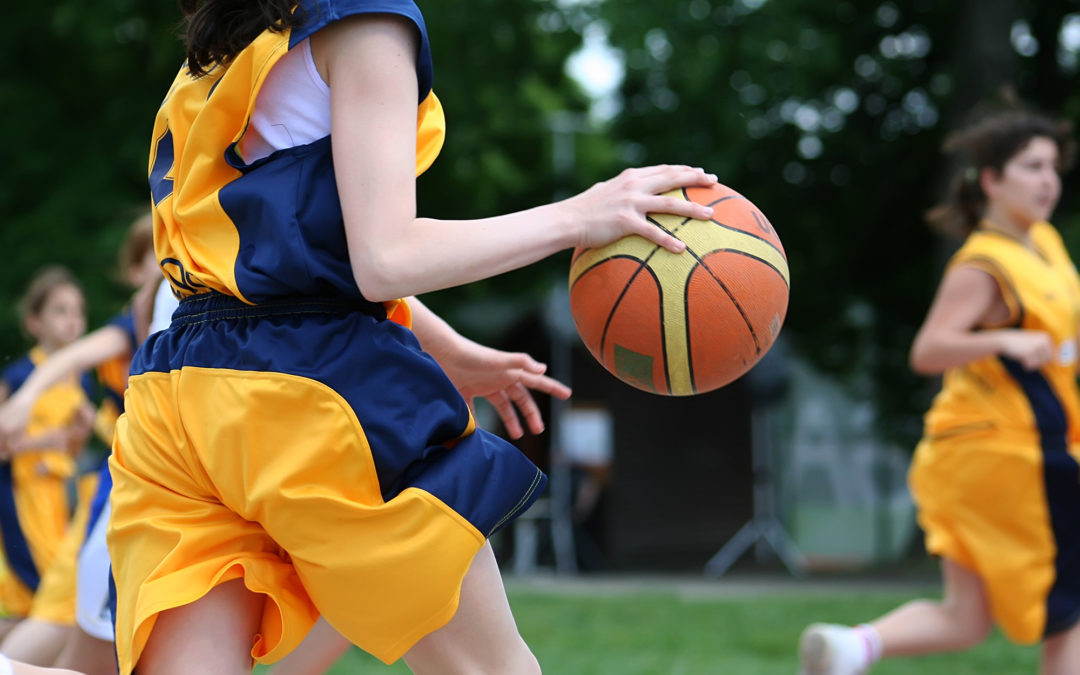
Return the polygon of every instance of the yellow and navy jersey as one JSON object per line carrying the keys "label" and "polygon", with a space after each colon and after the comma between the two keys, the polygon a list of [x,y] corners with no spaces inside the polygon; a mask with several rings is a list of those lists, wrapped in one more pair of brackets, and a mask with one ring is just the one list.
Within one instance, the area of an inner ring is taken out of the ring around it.
{"label": "yellow and navy jersey", "polygon": [[[9,461],[0,462],[0,540],[3,546],[3,558],[9,569],[26,589],[35,589],[61,535],[68,515],[65,490],[60,482],[74,474],[75,463],[65,448],[35,450],[18,454]],[[72,376],[50,387],[36,400],[26,427],[26,435],[33,437],[68,426],[78,408],[89,400],[92,390],[89,376]],[[30,353],[6,367],[0,375],[9,392],[15,392],[47,356],[41,348],[34,348]]]}
{"label": "yellow and navy jersey", "polygon": [[348,16],[369,13],[397,14],[413,21],[420,35],[417,72],[419,86],[416,171],[421,174],[432,163],[442,146],[445,124],[441,105],[432,90],[433,70],[427,32],[421,12],[412,0],[300,0],[295,11],[303,19],[300,25],[284,32],[265,31],[225,66],[217,66],[204,76],[192,77],[184,65],[176,77],[156,116],[149,165],[149,180],[154,206],[154,234],[156,255],[175,292],[180,298],[215,290],[253,304],[277,297],[316,296],[361,300],[350,266],[328,136],[248,163],[239,153],[240,142],[248,127],[259,91],[274,64],[288,51],[325,26]]}
{"label": "yellow and navy jersey", "polygon": [[[31,437],[64,427],[70,422],[75,411],[78,407],[92,398],[94,390],[90,376],[84,373],[77,376],[71,376],[47,389],[37,400],[32,409],[26,428],[26,434]],[[6,386],[9,393],[14,393],[32,373],[35,367],[43,362],[48,356],[40,347],[35,347],[27,354],[7,366],[0,374],[0,379]]]}
{"label": "yellow and navy jersey", "polygon": [[123,398],[127,385],[127,381],[130,368],[131,356],[135,351],[137,344],[134,316],[131,307],[127,306],[117,315],[108,321],[106,325],[119,328],[128,340],[128,349],[126,354],[119,355],[101,364],[97,368],[98,381],[105,389],[105,397],[116,405],[118,410],[123,411]]}
{"label": "yellow and navy jersey", "polygon": [[1080,403],[1076,381],[1078,325],[1080,321],[1080,279],[1058,232],[1048,223],[1036,223],[1029,232],[1033,249],[1003,234],[986,229],[975,230],[949,263],[950,267],[964,266],[982,269],[996,280],[1011,316],[1002,326],[1041,331],[1050,335],[1055,345],[1055,358],[1036,371],[1026,371],[1018,362],[1001,355],[988,356],[946,371],[943,386],[926,417],[927,437],[993,430],[1032,440],[1036,445],[1060,447],[1080,441]]}
{"label": "yellow and navy jersey", "polygon": [[95,435],[107,446],[111,446],[115,421],[124,409],[124,393],[126,389],[132,355],[136,349],[137,341],[134,318],[132,308],[128,306],[106,324],[121,329],[128,341],[128,349],[126,353],[112,358],[97,367],[97,378],[103,389],[103,399],[94,420],[93,427]]}

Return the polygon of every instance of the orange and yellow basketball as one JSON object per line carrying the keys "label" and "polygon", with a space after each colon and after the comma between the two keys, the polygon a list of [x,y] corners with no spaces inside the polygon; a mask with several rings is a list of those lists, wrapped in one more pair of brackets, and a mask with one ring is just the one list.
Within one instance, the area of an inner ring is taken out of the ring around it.
{"label": "orange and yellow basketball", "polygon": [[667,194],[714,207],[712,220],[699,220],[666,214],[649,214],[649,220],[686,243],[687,250],[676,255],[639,236],[627,237],[600,248],[575,249],[569,276],[571,309],[579,333],[592,355],[617,378],[639,389],[663,395],[686,396],[718,389],[743,375],[768,351],[778,336],[786,314],[789,295],[789,272],[784,248],[770,222],[755,205],[731,188],[718,184],[709,188],[684,188]]}

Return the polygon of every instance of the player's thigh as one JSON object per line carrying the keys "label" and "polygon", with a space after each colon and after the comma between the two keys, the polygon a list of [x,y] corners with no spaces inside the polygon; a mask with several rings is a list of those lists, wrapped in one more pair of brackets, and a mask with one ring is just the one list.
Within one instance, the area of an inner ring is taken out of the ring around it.
{"label": "player's thigh", "polygon": [[321,675],[346,651],[352,646],[350,642],[328,623],[324,618],[320,618],[316,623],[300,645],[284,658],[276,663],[270,672],[274,675]]}
{"label": "player's thigh", "polygon": [[159,614],[137,665],[140,675],[187,675],[195,670],[208,675],[249,675],[252,669],[251,647],[261,619],[264,599],[246,588],[242,579],[235,579],[216,586],[208,593],[192,603],[164,611]]}
{"label": "player's thigh", "polygon": [[538,663],[519,633],[508,602],[498,567],[489,542],[476,555],[462,585],[459,606],[453,618],[446,625],[423,638],[406,653],[405,660],[414,673],[508,674],[540,673]]}
{"label": "player's thigh", "polygon": [[37,665],[51,665],[61,650],[71,629],[70,627],[33,618],[26,618],[6,636],[0,646],[0,652],[15,660]]}
{"label": "player's thigh", "polygon": [[0,642],[4,639],[8,633],[12,631],[21,621],[21,618],[9,617],[0,618]]}
{"label": "player's thigh", "polygon": [[1069,675],[1076,672],[1080,659],[1080,622],[1074,624],[1068,629],[1060,632],[1048,638],[1043,642],[1041,670],[1042,675]]}
{"label": "player's thigh", "polygon": [[98,639],[89,635],[77,626],[71,633],[54,665],[55,667],[76,670],[87,675],[116,675],[117,671],[114,647],[113,642]]}
{"label": "player's thigh", "polygon": [[947,558],[942,558],[942,566],[944,593],[944,604],[953,610],[973,620],[984,622],[990,622],[990,608],[984,582],[976,573]]}

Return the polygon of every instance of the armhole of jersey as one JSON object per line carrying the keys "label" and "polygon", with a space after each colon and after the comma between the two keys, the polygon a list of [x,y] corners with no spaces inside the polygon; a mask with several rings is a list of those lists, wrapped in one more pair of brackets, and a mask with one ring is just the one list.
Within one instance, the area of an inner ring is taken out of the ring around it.
{"label": "armhole of jersey", "polygon": [[1022,326],[1024,315],[1024,310],[1018,294],[1007,272],[994,260],[979,255],[956,261],[951,267],[970,267],[984,272],[991,276],[997,284],[1000,292],[1009,312],[1009,317],[1004,321],[984,326],[990,329]]}

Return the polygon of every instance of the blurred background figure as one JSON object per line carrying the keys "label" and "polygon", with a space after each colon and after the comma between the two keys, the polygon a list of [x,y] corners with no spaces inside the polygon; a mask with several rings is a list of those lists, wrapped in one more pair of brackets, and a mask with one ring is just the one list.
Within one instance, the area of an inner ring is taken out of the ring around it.
{"label": "blurred background figure", "polygon": [[1080,327],[1080,277],[1056,229],[1047,222],[1061,194],[1060,171],[1071,162],[1074,144],[1066,126],[1027,112],[1007,111],[988,116],[950,137],[945,149],[960,152],[961,159],[948,202],[929,213],[934,223],[968,231],[966,242],[953,257],[910,353],[911,368],[922,375],[944,374],[943,387],[926,416],[925,434],[914,456],[910,479],[929,553],[942,557],[944,600],[915,600],[872,622],[852,628],[826,624],[811,625],[801,638],[800,651],[805,675],[858,675],[880,658],[962,650],[982,642],[995,623],[1016,643],[1041,642],[1044,675],[1075,673],[1080,660],[1080,537],[1075,522],[1080,509],[1080,390],[1077,386],[1077,332]]}
{"label": "blurred background figure", "polygon": [[[70,373],[47,388],[28,411],[23,433],[0,441],[0,532],[3,536],[3,568],[0,572],[0,608],[10,618],[5,621],[8,630],[32,613],[47,618],[53,632],[66,629],[55,622],[65,619],[64,598],[36,596],[44,576],[59,554],[72,512],[68,486],[76,471],[76,457],[89,435],[93,414],[90,402],[93,391],[89,380],[80,373]],[[80,284],[66,268],[54,266],[41,269],[31,280],[19,306],[25,332],[36,343],[26,355],[8,365],[0,375],[0,401],[6,399],[54,354],[80,337],[86,329],[85,298]],[[26,653],[34,657],[42,646],[25,641],[21,644]]]}

